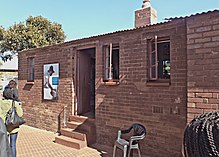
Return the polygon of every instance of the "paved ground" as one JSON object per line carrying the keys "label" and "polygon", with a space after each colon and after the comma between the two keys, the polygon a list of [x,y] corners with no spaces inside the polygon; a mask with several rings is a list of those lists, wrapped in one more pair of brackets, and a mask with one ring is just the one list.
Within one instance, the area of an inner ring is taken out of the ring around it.
{"label": "paved ground", "polygon": [[93,148],[86,147],[81,150],[76,150],[78,149],[71,148],[54,143],[54,140],[56,135],[52,132],[42,130],[24,125],[22,125],[18,135],[17,146],[17,157],[112,157],[112,148],[110,147],[94,145]]}

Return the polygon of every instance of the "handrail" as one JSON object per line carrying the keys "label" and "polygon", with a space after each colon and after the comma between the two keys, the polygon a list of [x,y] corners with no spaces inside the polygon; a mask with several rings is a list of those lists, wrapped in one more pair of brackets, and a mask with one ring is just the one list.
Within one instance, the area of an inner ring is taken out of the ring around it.
{"label": "handrail", "polygon": [[57,133],[60,134],[61,132],[61,115],[64,111],[63,124],[65,128],[66,126],[66,110],[67,106],[64,106],[60,113],[59,112],[58,119],[58,126]]}
{"label": "handrail", "polygon": [[64,106],[64,112],[63,123],[64,127],[66,127],[66,123],[67,121],[66,116],[67,118],[66,114],[66,110],[67,106]]}

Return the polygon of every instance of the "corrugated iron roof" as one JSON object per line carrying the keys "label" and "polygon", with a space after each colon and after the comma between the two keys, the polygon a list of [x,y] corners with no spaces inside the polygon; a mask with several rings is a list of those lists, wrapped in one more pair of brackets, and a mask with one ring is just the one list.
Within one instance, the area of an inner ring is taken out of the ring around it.
{"label": "corrugated iron roof", "polygon": [[[77,42],[82,40],[86,40],[100,37],[114,34],[119,33],[132,31],[137,30],[143,29],[147,27],[150,27],[159,25],[167,23],[170,23],[171,21],[183,19],[189,18],[195,16],[206,14],[212,13],[214,12],[218,12],[219,10],[215,9],[217,10],[210,11],[199,13],[188,15],[190,16],[178,17],[166,18],[165,21],[160,22],[155,24],[144,26],[136,28],[132,28],[128,29],[120,30],[113,32],[106,33],[92,36],[80,38],[78,39],[74,39],[63,43],[55,44],[56,45],[68,45],[72,43],[73,42]],[[42,48],[54,46],[55,45],[52,45],[43,47]],[[30,49],[33,50],[35,49]]]}
{"label": "corrugated iron roof", "polygon": [[168,23],[174,20],[185,19],[185,18],[189,18],[193,16],[201,15],[215,12],[219,11],[219,10],[216,9],[216,10],[204,12],[200,13],[192,14],[191,15],[182,17],[183,16],[179,17],[175,17],[167,18],[163,19],[167,21],[165,21],[154,24],[146,26],[144,26],[136,28],[128,29],[120,30],[113,32],[106,33],[92,36],[88,37],[81,38],[66,42],[64,43],[67,43],[75,41],[88,39],[92,38],[96,38],[99,37],[113,34],[118,33],[131,31],[144,28],[152,26],[160,25],[166,23]]}
{"label": "corrugated iron roof", "polygon": [[75,41],[88,39],[93,38],[104,36],[113,34],[118,33],[131,31],[141,29],[152,26],[159,25],[170,22],[171,21],[165,21],[163,22],[162,22],[150,25],[138,27],[137,28],[133,28],[121,30],[116,31],[102,34],[91,36],[77,39],[75,39],[64,43],[72,42]]}
{"label": "corrugated iron roof", "polygon": [[176,17],[165,18],[164,20],[171,20],[182,19],[189,18],[195,16],[206,14],[215,12],[219,11],[218,9],[216,9],[214,10],[200,13],[192,14],[188,16],[184,16]]}

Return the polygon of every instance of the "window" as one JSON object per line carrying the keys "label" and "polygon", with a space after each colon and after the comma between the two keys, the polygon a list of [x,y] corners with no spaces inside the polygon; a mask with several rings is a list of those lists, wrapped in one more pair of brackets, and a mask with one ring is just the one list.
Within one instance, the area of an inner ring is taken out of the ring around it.
{"label": "window", "polygon": [[34,81],[34,64],[35,60],[34,57],[30,57],[29,59],[28,57],[28,77],[27,81],[31,82]]}
{"label": "window", "polygon": [[150,51],[149,49],[150,55],[150,80],[167,79],[165,80],[170,79],[170,40],[166,38],[160,39],[156,38],[158,37],[156,35],[155,38],[150,41]]}
{"label": "window", "polygon": [[114,80],[119,80],[119,45],[117,44],[112,44],[112,43],[104,47],[105,55],[105,81]]}

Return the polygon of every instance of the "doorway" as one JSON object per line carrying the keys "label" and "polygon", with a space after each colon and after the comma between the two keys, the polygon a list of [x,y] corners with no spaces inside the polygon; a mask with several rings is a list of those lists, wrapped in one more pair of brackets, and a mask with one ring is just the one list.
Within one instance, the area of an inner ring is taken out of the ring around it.
{"label": "doorway", "polygon": [[77,53],[77,71],[76,75],[77,81],[77,102],[76,115],[80,115],[89,117],[90,118],[95,118],[95,71],[96,64],[95,53],[95,48],[91,48],[87,49],[79,50]]}

